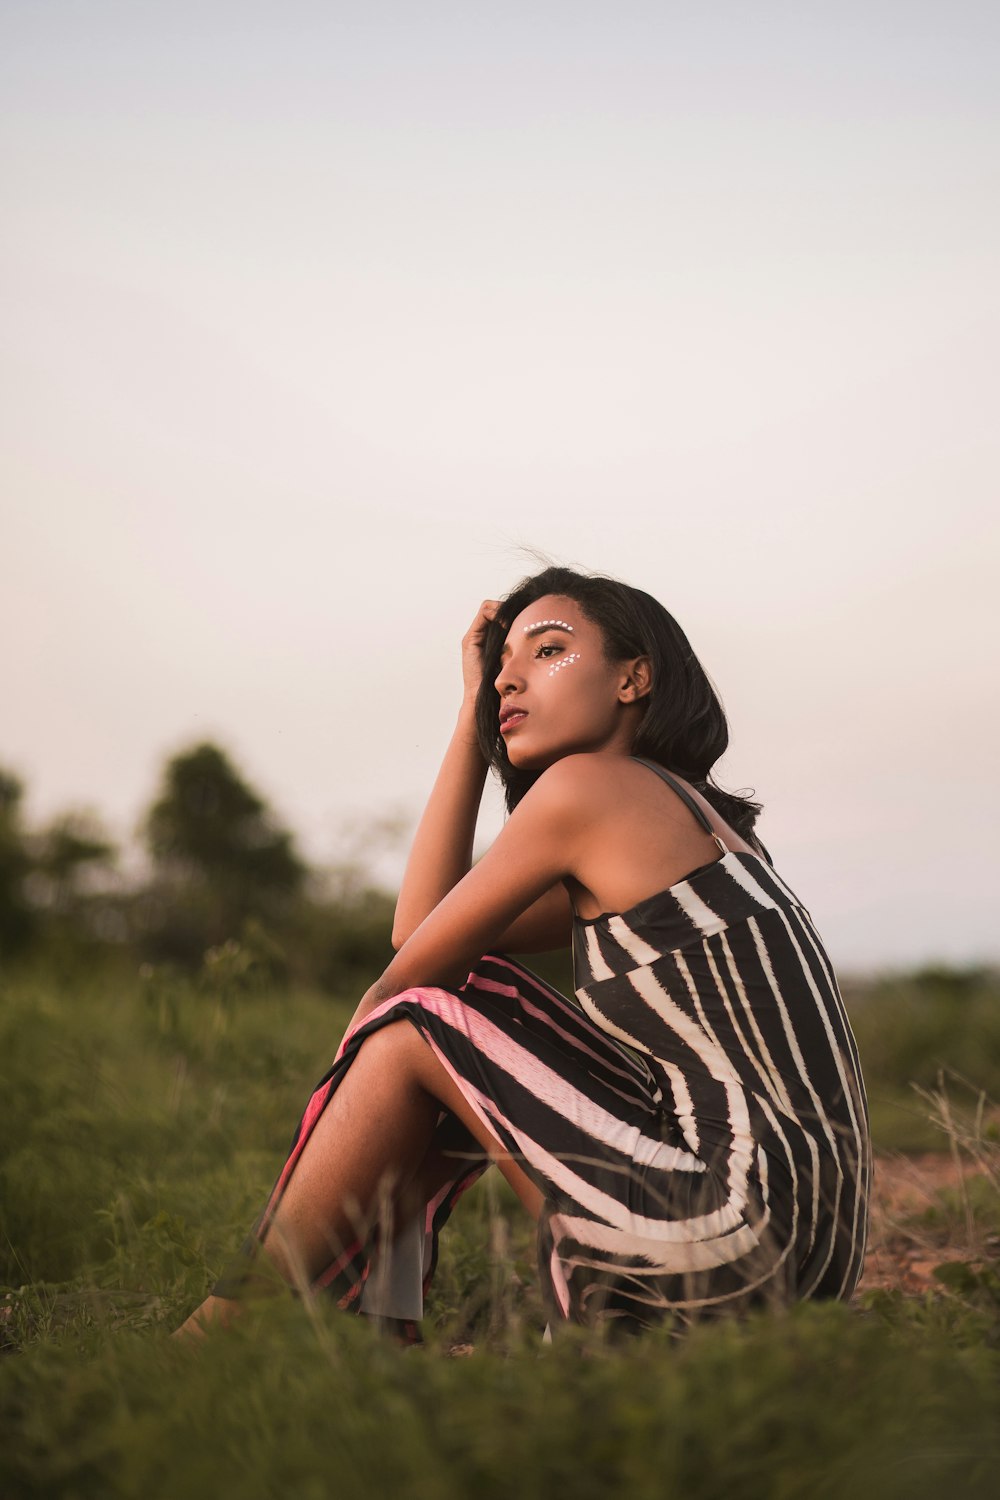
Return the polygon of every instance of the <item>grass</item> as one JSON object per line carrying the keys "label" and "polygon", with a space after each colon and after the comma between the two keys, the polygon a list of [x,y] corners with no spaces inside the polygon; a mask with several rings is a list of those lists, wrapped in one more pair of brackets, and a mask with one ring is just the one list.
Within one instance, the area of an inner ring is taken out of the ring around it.
{"label": "grass", "polygon": [[854,1315],[842,1307],[804,1309],[784,1319],[699,1331],[680,1349],[655,1334],[626,1351],[586,1350],[584,1340],[572,1337],[543,1352],[527,1346],[507,1358],[487,1350],[463,1361],[395,1350],[333,1313],[310,1318],[292,1304],[273,1304],[228,1337],[214,1339],[197,1354],[130,1333],[94,1341],[88,1351],[50,1342],[5,1365],[0,1391],[5,1428],[18,1435],[0,1457],[4,1494],[201,1495],[410,1495],[444,1497],[572,1494],[576,1497],[694,1495],[938,1496],[992,1494],[998,1450],[995,1355],[980,1345],[956,1353],[949,1329]]}
{"label": "grass", "polygon": [[[993,1495],[1000,1449],[1000,1281],[994,1256],[1000,1198],[1000,1148],[986,1096],[998,1097],[997,988],[987,975],[957,994],[946,978],[887,981],[850,997],[871,1094],[913,1112],[884,1115],[875,1139],[885,1149],[928,1140],[974,1164],[974,1181],[939,1195],[911,1227],[933,1244],[968,1245],[922,1296],[872,1292],[851,1306],[812,1306],[698,1330],[680,1343],[662,1332],[616,1347],[576,1329],[545,1346],[530,1231],[495,1173],[466,1195],[445,1238],[422,1349],[401,1351],[333,1309],[281,1299],[260,1306],[237,1329],[194,1350],[175,1346],[165,1335],[196,1303],[241,1237],[275,1175],[308,1088],[325,1071],[350,1008],[315,994],[211,993],[158,974],[65,985],[26,975],[0,991],[0,1199],[2,1203],[0,1335],[8,1352],[0,1361],[0,1494],[70,1496],[380,1496],[405,1491],[421,1500],[548,1496],[787,1497]],[[964,1092],[954,1072],[976,1081]]]}
{"label": "grass", "polygon": [[891,975],[866,984],[845,984],[845,996],[859,1045],[868,1089],[873,1135],[877,1149],[912,1151],[943,1149],[942,1130],[927,1106],[926,1093],[937,1088],[942,1070],[956,1080],[970,1080],[989,1097],[1000,1100],[1000,976],[983,968],[953,971],[930,968],[912,974]]}

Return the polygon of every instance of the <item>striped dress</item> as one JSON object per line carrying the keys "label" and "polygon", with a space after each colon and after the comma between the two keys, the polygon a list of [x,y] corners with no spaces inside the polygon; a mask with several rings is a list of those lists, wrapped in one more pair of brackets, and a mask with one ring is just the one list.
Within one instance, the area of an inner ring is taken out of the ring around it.
{"label": "striped dress", "polygon": [[[625,912],[574,922],[575,1001],[564,997],[509,957],[486,955],[459,991],[419,986],[386,1001],[346,1036],[331,1069],[313,1094],[271,1198],[244,1250],[253,1253],[317,1119],[369,1033],[404,1018],[417,1028],[490,1130],[519,1161],[545,1197],[538,1238],[540,1281],[552,1318],[637,1329],[670,1317],[677,1327],[725,1311],[814,1297],[849,1298],[861,1273],[867,1228],[870,1146],[867,1106],[857,1051],[830,963],[807,911],[762,856],[725,850],[720,858]],[[376,1241],[347,1245],[316,1280],[345,1307],[416,1322],[436,1260],[439,1233],[459,1196],[487,1166],[482,1150],[452,1116],[441,1114],[440,1142],[456,1159],[455,1177],[428,1206],[422,1220],[380,1252]],[[645,762],[676,790],[711,834],[702,808],[659,766]],[[225,1278],[215,1293],[234,1294]]]}

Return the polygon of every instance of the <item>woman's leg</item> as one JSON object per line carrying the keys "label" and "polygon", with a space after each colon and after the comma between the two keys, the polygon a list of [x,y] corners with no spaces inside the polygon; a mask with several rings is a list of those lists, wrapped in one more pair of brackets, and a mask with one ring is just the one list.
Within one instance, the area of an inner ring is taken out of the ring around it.
{"label": "woman's leg", "polygon": [[[427,1203],[428,1179],[439,1178],[445,1165],[428,1155],[442,1108],[454,1114],[500,1169],[532,1217],[538,1219],[544,1201],[540,1191],[478,1116],[433,1050],[408,1021],[399,1020],[369,1034],[314,1127],[268,1225],[261,1249],[282,1279],[291,1285],[306,1288],[340,1250],[368,1232],[390,1195],[398,1227]],[[240,1304],[210,1296],[179,1331],[199,1333],[204,1323],[232,1315]]]}

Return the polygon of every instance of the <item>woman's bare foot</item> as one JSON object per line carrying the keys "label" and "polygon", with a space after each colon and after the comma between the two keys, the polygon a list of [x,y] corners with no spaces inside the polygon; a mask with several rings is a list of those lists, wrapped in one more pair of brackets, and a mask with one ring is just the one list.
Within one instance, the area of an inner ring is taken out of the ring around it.
{"label": "woman's bare foot", "polygon": [[200,1341],[204,1339],[210,1326],[215,1325],[226,1328],[241,1316],[245,1308],[245,1304],[237,1300],[210,1295],[170,1336],[176,1339]]}

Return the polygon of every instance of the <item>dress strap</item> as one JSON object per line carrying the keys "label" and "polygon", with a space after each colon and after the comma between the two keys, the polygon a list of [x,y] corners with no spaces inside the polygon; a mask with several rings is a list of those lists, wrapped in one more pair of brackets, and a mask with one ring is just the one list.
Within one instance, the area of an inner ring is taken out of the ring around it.
{"label": "dress strap", "polygon": [[730,852],[714,829],[704,810],[683,784],[661,765],[645,758],[633,756],[631,759],[655,772],[666,784],[670,786],[693,813],[705,831],[709,833],[723,854]]}

